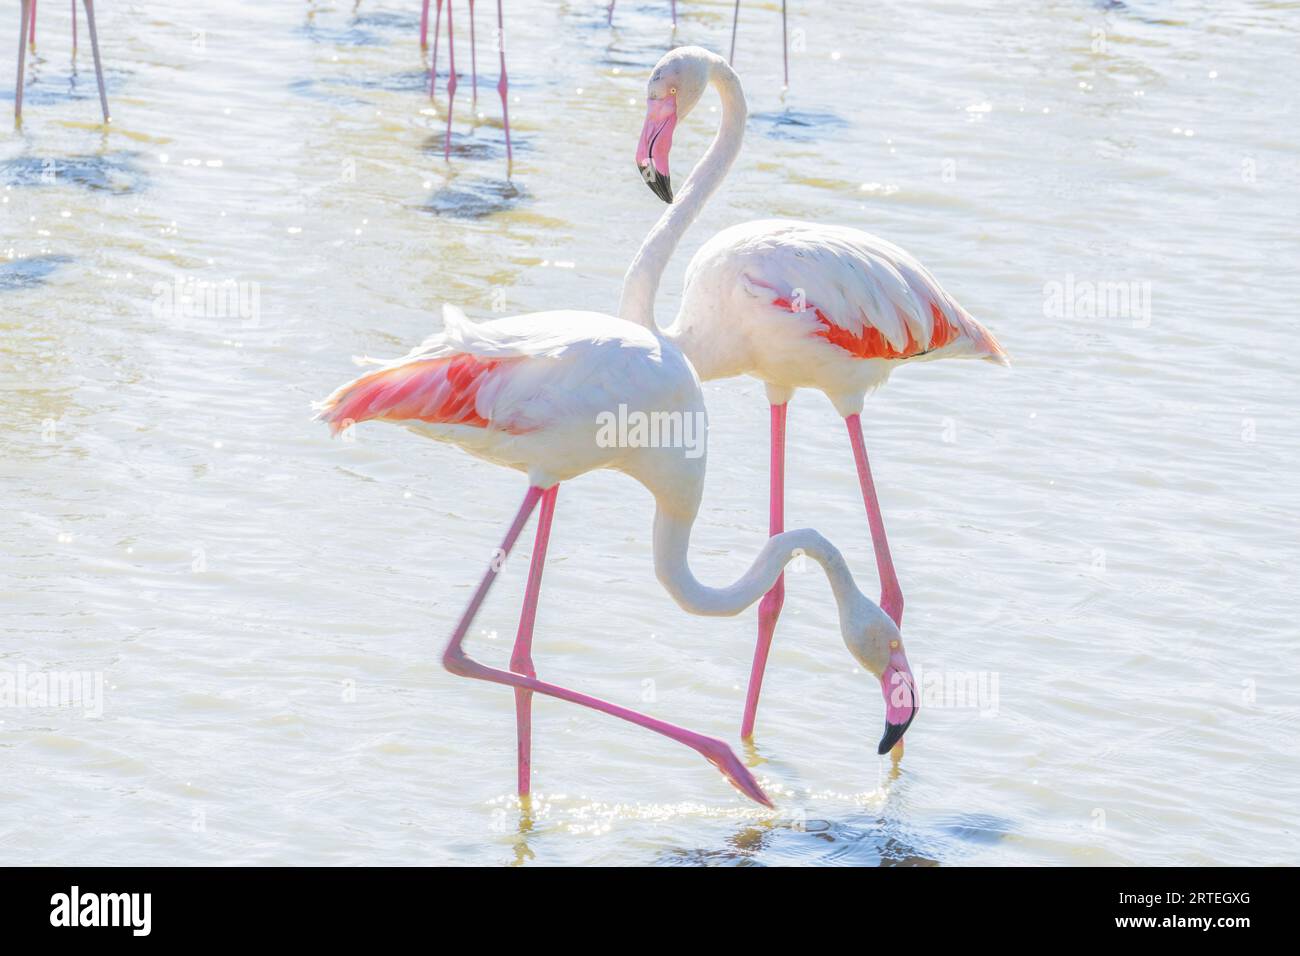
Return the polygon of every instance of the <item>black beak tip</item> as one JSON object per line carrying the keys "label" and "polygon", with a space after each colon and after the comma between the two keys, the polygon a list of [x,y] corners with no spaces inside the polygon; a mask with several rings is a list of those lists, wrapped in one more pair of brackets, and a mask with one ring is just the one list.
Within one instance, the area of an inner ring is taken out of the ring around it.
{"label": "black beak tip", "polygon": [[643,179],[656,196],[666,203],[671,204],[673,200],[670,176],[659,174],[652,165],[648,164],[638,169]]}
{"label": "black beak tip", "polygon": [[890,752],[897,743],[901,740],[915,718],[918,709],[914,708],[906,722],[901,724],[887,722],[885,732],[878,746],[878,755],[884,755]]}

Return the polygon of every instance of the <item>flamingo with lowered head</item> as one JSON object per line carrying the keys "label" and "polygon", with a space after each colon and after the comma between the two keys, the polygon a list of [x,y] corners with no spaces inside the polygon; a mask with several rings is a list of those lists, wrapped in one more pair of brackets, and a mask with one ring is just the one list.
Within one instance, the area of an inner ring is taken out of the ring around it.
{"label": "flamingo with lowered head", "polygon": [[[917,711],[915,685],[895,622],[857,588],[841,554],[818,531],[797,530],[770,537],[749,569],[732,585],[716,588],[701,584],[688,562],[690,534],[700,506],[706,465],[706,414],[699,379],[687,359],[654,325],[651,298],[629,319],[582,311],[549,311],[474,323],[449,306],[444,311],[444,329],[412,352],[342,386],[318,406],[319,416],[336,431],[371,418],[401,424],[423,436],[453,444],[485,460],[524,472],[529,480],[525,498],[443,652],[443,666],[457,675],[512,686],[516,702],[519,794],[527,796],[531,783],[531,700],[534,693],[555,697],[626,720],[691,747],[715,765],[742,793],[767,806],[772,805],[752,775],[725,742],[563,686],[537,679],[530,648],[546,552],[560,483],[596,469],[616,469],[638,480],[655,498],[653,545],[656,576],[682,608],[699,615],[735,615],[761,598],[796,553],[807,554],[824,568],[836,600],[842,637],[858,664],[879,678],[886,705],[886,730],[877,750],[885,754],[901,736]],[[540,501],[541,510],[510,671],[480,663],[465,651],[464,640],[506,557]],[[633,271],[652,290],[688,222],[675,207],[666,211],[644,243]],[[606,425],[616,412],[626,421],[694,422],[699,445],[675,442],[610,441]],[[712,191],[706,177],[717,173],[706,159],[685,187]],[[720,59],[713,75],[721,87],[740,89],[734,73]],[[685,99],[678,105],[683,115],[693,104]]]}
{"label": "flamingo with lowered head", "polygon": [[[882,239],[855,229],[795,221],[761,220],[727,228],[708,241],[689,263],[680,312],[663,336],[683,350],[704,380],[749,374],[765,382],[770,409],[770,534],[781,533],[784,522],[784,456],[786,407],[796,388],[807,387],[823,390],[847,425],[882,585],[881,607],[901,627],[903,599],[889,549],[859,421],[866,394],[882,384],[903,363],[949,357],[974,357],[1007,364],[1007,357],[990,332],[962,308],[908,252]],[[741,147],[747,110],[743,89],[722,58],[699,47],[681,47],[665,55],[654,68],[649,84],[647,114],[637,149],[636,163],[649,187],[671,207],[658,228],[669,222],[684,230],[719,185]],[[722,113],[718,136],[674,201],[668,162],[674,130],[711,82],[721,93]],[[650,240],[642,246],[625,279],[620,315],[631,319],[647,315],[672,246]],[[784,597],[783,578],[778,579],[759,607],[759,632],[742,722],[741,737],[751,737],[767,658]]]}

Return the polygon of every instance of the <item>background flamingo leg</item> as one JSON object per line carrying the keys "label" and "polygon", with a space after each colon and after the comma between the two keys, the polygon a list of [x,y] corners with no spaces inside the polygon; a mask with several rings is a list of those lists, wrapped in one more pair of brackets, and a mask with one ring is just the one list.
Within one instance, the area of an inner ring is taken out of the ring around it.
{"label": "background flamingo leg", "polygon": [[456,675],[525,689],[599,711],[648,729],[690,747],[702,755],[745,795],[768,807],[773,806],[749,771],[722,740],[708,737],[607,701],[531,677],[487,666],[468,656],[463,647],[464,639],[498,574],[504,558],[508,554],[544,491],[531,485],[519,510],[450,639],[442,657],[444,667]]}
{"label": "background flamingo leg", "polygon": [[106,124],[110,121],[110,116],[103,73],[94,12],[93,0],[83,0],[85,8],[88,32],[90,37],[103,119]]}
{"label": "background flamingo leg", "polygon": [[475,108],[477,101],[477,78],[476,55],[475,16],[475,0],[469,0],[471,55],[471,75],[472,79],[471,100],[471,108]]}
{"label": "background flamingo leg", "polygon": [[671,0],[671,16],[673,29],[675,30],[677,26],[677,5],[676,0]]}
{"label": "background flamingo leg", "polygon": [[428,25],[429,0],[422,0],[422,5],[420,27],[420,45],[422,51],[426,49],[428,45],[427,41]]}
{"label": "background flamingo leg", "polygon": [[853,414],[845,419],[853,449],[864,502],[866,508],[881,585],[881,607],[900,628],[903,608],[903,597],[895,571],[885,532],[883,520],[867,457],[859,414]]}
{"label": "background flamingo leg", "polygon": [[[536,677],[531,651],[533,629],[550,532],[559,487],[558,483],[543,493],[535,541],[520,621],[510,663],[510,671],[530,677]],[[517,687],[514,692],[517,718],[518,792],[522,798],[531,793],[531,704],[533,691]]]}
{"label": "background flamingo leg", "polygon": [[37,8],[37,0],[31,0],[31,11],[29,25],[29,41],[30,49],[35,52],[36,30]]}
{"label": "background flamingo leg", "polygon": [[449,70],[449,75],[447,87],[448,93],[447,120],[444,142],[444,159],[449,161],[451,128],[453,117],[454,98],[458,83],[454,55],[454,33],[452,9],[452,0],[446,0],[448,16]]}
{"label": "background flamingo leg", "polygon": [[434,39],[432,51],[430,85],[430,99],[434,97],[436,90],[436,78],[437,72],[436,65],[439,39],[440,37],[440,27],[441,13],[443,0],[436,0],[435,22]]}
{"label": "background flamingo leg", "polygon": [[504,128],[507,152],[508,176],[512,162],[512,152],[509,119],[508,98],[508,78],[505,57],[505,38],[502,11],[502,0],[497,0],[498,18],[498,45],[500,60],[500,73],[497,87],[502,103]]}
{"label": "background flamingo leg", "polygon": [[71,0],[71,14],[72,36],[72,56],[75,62],[78,46],[77,13],[77,0]]}
{"label": "background flamingo leg", "polygon": [[25,75],[26,40],[29,27],[29,18],[31,14],[31,0],[21,0],[20,23],[20,29],[18,37],[17,73],[15,91],[15,125],[21,122],[22,103]]}
{"label": "background flamingo leg", "polygon": [[607,25],[612,25],[612,19],[615,7],[616,0],[611,0],[607,9]]}
{"label": "background flamingo leg", "polygon": [[788,67],[788,50],[787,27],[787,5],[786,0],[782,0],[782,27],[783,49],[783,88],[789,88]]}
{"label": "background flamingo leg", "polygon": [[[758,637],[749,682],[741,729],[741,739],[749,739],[753,733],[757,707],[767,660],[784,597],[784,572],[760,601],[758,613]],[[787,403],[770,405],[771,432],[770,469],[769,537],[784,532],[784,453]]]}
{"label": "background flamingo leg", "polygon": [[728,58],[728,63],[734,65],[734,54],[736,38],[740,0],[735,0],[733,12],[733,24],[731,36],[730,52]]}

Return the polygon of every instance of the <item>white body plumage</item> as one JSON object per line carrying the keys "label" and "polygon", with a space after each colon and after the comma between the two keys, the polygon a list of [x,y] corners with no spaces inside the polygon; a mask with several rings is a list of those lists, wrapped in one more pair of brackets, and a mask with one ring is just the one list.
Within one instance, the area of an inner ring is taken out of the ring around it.
{"label": "white body plumage", "polygon": [[688,267],[680,314],[666,334],[684,350],[704,380],[749,373],[765,382],[779,404],[800,386],[824,390],[843,417],[861,411],[864,395],[885,382],[892,371],[903,362],[946,357],[983,358],[1005,364],[1005,356],[989,332],[966,312],[916,259],[896,245],[857,229],[785,220],[759,220],[731,227],[715,235],[698,251]]}

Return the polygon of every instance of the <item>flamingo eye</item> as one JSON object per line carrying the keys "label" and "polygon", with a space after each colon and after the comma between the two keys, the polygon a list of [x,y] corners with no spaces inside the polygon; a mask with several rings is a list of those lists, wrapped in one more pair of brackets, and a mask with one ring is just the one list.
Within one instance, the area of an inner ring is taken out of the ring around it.
{"label": "flamingo eye", "polygon": [[670,95],[676,96],[675,95],[677,94],[677,90],[675,87],[671,87],[673,88],[670,88]]}

